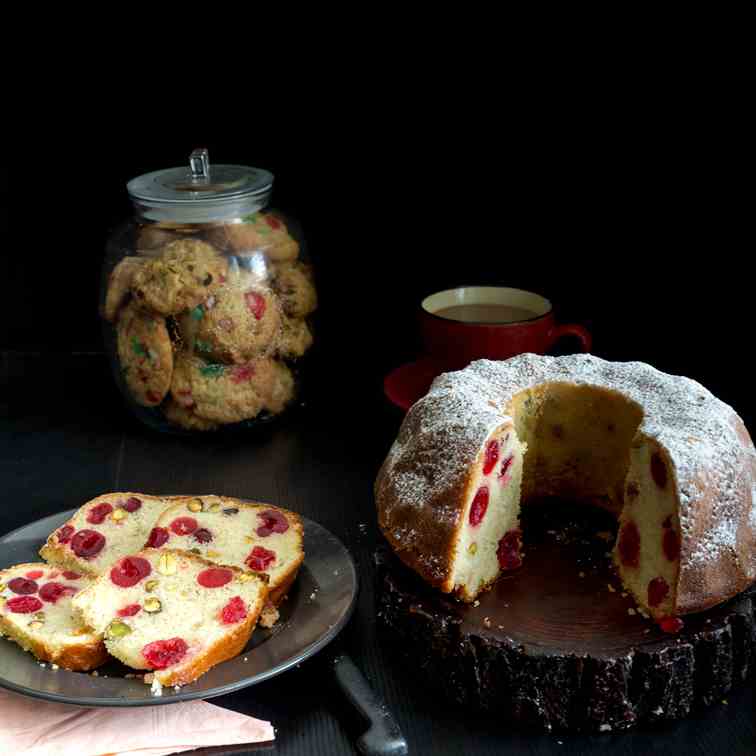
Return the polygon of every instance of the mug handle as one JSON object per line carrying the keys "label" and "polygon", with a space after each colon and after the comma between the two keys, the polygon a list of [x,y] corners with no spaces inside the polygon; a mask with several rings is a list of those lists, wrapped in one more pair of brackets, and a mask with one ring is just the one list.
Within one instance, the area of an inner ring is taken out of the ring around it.
{"label": "mug handle", "polygon": [[555,326],[554,330],[552,331],[550,349],[561,338],[565,336],[574,336],[580,341],[582,352],[590,352],[592,344],[592,337],[589,331],[581,325],[575,324],[560,324]]}

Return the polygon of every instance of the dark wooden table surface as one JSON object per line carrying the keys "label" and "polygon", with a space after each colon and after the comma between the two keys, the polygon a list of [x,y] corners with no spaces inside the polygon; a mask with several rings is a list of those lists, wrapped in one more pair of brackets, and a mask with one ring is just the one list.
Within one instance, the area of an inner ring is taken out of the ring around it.
{"label": "dark wooden table surface", "polygon": [[[289,507],[325,525],[351,549],[361,575],[361,592],[357,612],[337,644],[350,653],[373,686],[385,697],[408,740],[412,754],[511,754],[598,753],[610,749],[617,754],[756,754],[753,682],[732,692],[724,702],[685,721],[627,733],[584,736],[515,732],[501,720],[458,711],[434,698],[433,692],[419,687],[410,670],[402,669],[375,622],[372,554],[379,539],[375,522],[371,487],[375,474],[401,419],[382,399],[378,378],[359,400],[339,401],[336,392],[325,402],[313,402],[258,438],[189,440],[152,433],[130,418],[115,391],[103,355],[3,354],[0,373],[0,532],[4,532],[54,512],[74,507],[110,489],[163,493],[218,493],[263,500]],[[282,754],[351,754],[363,724],[350,713],[332,680],[326,652],[279,677],[229,696],[214,699],[214,703],[272,721],[278,734],[273,751]],[[248,749],[215,749],[201,753],[248,753]]]}

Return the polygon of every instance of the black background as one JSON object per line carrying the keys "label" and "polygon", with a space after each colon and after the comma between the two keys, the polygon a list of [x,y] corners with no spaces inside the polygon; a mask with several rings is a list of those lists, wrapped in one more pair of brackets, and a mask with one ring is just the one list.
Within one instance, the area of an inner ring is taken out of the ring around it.
{"label": "black background", "polygon": [[244,108],[236,110],[216,100],[195,102],[184,94],[147,97],[121,89],[130,106],[94,90],[67,92],[53,103],[28,101],[7,159],[14,170],[3,191],[9,237],[5,249],[4,316],[0,346],[14,350],[91,351],[102,348],[96,308],[103,247],[110,228],[131,213],[125,183],[143,172],[185,163],[193,147],[208,146],[211,160],[263,166],[276,175],[273,203],[301,220],[317,270],[321,295],[321,346],[332,387],[341,395],[360,396],[379,387],[384,372],[417,354],[416,314],[420,297],[440,288],[465,283],[498,283],[531,289],[550,297],[561,320],[584,323],[594,334],[594,353],[613,359],[650,361],[662,370],[694,376],[753,421],[748,401],[749,373],[745,368],[752,324],[745,192],[740,188],[740,103],[711,80],[685,81],[652,72],[635,81],[631,72],[562,69],[552,63],[547,77],[480,79],[469,71],[454,78],[414,72],[358,86],[302,86],[301,91],[257,81]]}
{"label": "black background", "polygon": [[[460,51],[449,45],[449,71],[419,56],[413,68],[389,73],[382,68],[392,48],[390,41],[370,75],[342,57],[335,75],[310,76],[302,63],[296,77],[279,83],[266,72],[236,71],[227,91],[137,70],[130,80],[104,86],[89,84],[101,62],[94,58],[80,76],[67,75],[41,92],[32,89],[12,118],[2,182],[3,271],[0,349],[34,354],[9,356],[0,408],[10,416],[3,465],[10,500],[4,530],[81,502],[114,486],[167,492],[211,488],[245,496],[253,482],[263,497],[275,482],[264,475],[268,448],[295,447],[275,463],[286,472],[283,494],[298,490],[303,507],[345,540],[368,575],[370,548],[361,543],[356,521],[373,522],[370,484],[401,419],[386,408],[380,389],[385,373],[418,354],[416,319],[420,299],[429,292],[463,283],[494,283],[531,289],[552,299],[559,320],[582,323],[593,332],[595,354],[611,359],[648,361],[663,370],[695,377],[738,410],[750,428],[756,427],[756,406],[751,398],[752,252],[745,164],[743,99],[725,77],[682,60],[663,69],[645,65],[647,49],[638,42],[622,67],[608,67],[600,56],[576,65],[577,51],[542,62],[535,49],[512,66],[511,56],[457,71]],[[206,450],[140,429],[119,404],[101,357],[63,358],[63,354],[102,351],[97,305],[104,244],[110,229],[131,213],[125,183],[136,175],[186,162],[192,148],[207,146],[211,160],[269,168],[276,176],[273,204],[301,220],[316,269],[320,296],[320,346],[316,411],[261,445],[254,456],[212,440],[209,466]],[[416,752],[434,732],[454,750],[477,727],[475,743],[497,753],[502,735],[497,721],[477,717],[473,723],[415,690],[384,657],[373,637],[372,599],[367,578],[357,623],[346,636],[347,646],[399,714]],[[321,669],[310,669],[292,701],[288,677],[253,693],[249,711],[281,722],[281,749],[312,753],[313,733],[331,733],[330,719],[315,727]],[[685,725],[670,725],[665,738],[646,733],[610,745],[630,753],[664,747],[673,752],[711,751],[730,727],[726,707]],[[574,740],[570,752],[583,753],[607,744]],[[560,740],[539,741],[544,752],[561,751]],[[39,459],[51,459],[49,481],[39,474]],[[518,740],[522,752],[536,752],[530,735]]]}

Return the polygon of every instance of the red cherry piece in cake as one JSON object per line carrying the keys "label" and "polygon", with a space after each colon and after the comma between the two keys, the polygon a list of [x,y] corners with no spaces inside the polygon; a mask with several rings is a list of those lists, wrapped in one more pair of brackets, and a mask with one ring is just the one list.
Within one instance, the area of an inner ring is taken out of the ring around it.
{"label": "red cherry piece in cake", "polygon": [[669,561],[674,562],[679,558],[680,548],[680,541],[678,533],[673,529],[666,529],[663,534],[663,550],[666,557]]}
{"label": "red cherry piece in cake", "polygon": [[131,513],[136,511],[141,508],[142,504],[141,500],[135,497],[130,497],[124,502],[120,506],[125,510]]}
{"label": "red cherry piece in cake", "polygon": [[276,230],[280,229],[282,225],[278,219],[271,215],[267,215],[265,218],[266,222],[272,230]]}
{"label": "red cherry piece in cake", "polygon": [[63,577],[69,580],[77,580],[81,578],[80,574],[73,571],[64,571],[63,573]]}
{"label": "red cherry piece in cake", "polygon": [[33,570],[26,573],[26,578],[33,580],[37,580],[43,576],[44,572],[41,570]]}
{"label": "red cherry piece in cake", "polygon": [[105,519],[113,510],[113,506],[109,503],[103,502],[90,509],[87,516],[87,522],[94,524],[101,524]]}
{"label": "red cherry piece in cake", "polygon": [[489,490],[487,486],[482,486],[476,493],[471,506],[469,516],[469,524],[474,527],[479,525],[482,521],[487,511],[489,500]]}
{"label": "red cherry piece in cake", "polygon": [[76,555],[83,558],[94,558],[104,547],[107,539],[99,532],[87,529],[84,529],[77,532],[73,537],[71,541],[71,548]]}
{"label": "red cherry piece in cake", "polygon": [[249,380],[255,375],[255,368],[251,365],[240,365],[232,368],[230,372],[231,381],[236,384],[239,384]]}
{"label": "red cherry piece in cake", "polygon": [[648,589],[648,602],[649,606],[654,607],[659,606],[668,595],[669,593],[669,587],[665,579],[661,577],[656,577],[649,582]]}
{"label": "red cherry piece in cake", "polygon": [[276,553],[260,546],[255,546],[249,556],[246,558],[245,562],[253,571],[264,572],[276,560]]}
{"label": "red cherry piece in cake", "polygon": [[204,570],[197,575],[197,582],[202,586],[206,588],[217,588],[227,584],[232,580],[233,574],[231,570],[222,568],[209,568]]}
{"label": "red cherry piece in cake", "polygon": [[221,611],[221,622],[224,624],[233,624],[239,622],[247,617],[247,609],[245,604],[241,597],[235,596],[225,605]]}
{"label": "red cherry piece in cake", "polygon": [[15,577],[7,583],[7,587],[13,592],[20,595],[26,595],[36,593],[38,589],[38,584],[34,579],[30,579],[19,577]]}
{"label": "red cherry piece in cake", "polygon": [[187,643],[182,639],[177,637],[171,639],[155,641],[145,645],[142,650],[142,654],[148,663],[151,669],[164,669],[179,662],[186,656],[188,649]]}
{"label": "red cherry piece in cake", "polygon": [[244,295],[247,307],[252,315],[259,321],[264,315],[266,308],[266,303],[264,297],[259,293],[255,291],[247,291]]}
{"label": "red cherry piece in cake", "polygon": [[124,607],[117,612],[119,617],[129,617],[134,616],[141,610],[141,606],[138,604],[132,604]]}
{"label": "red cherry piece in cake", "polygon": [[207,543],[213,540],[213,535],[207,528],[201,528],[194,531],[193,538],[200,543]]}
{"label": "red cherry piece in cake", "polygon": [[151,565],[146,559],[139,557],[125,557],[112,568],[110,574],[111,580],[114,584],[124,588],[133,586],[151,573]]}
{"label": "red cherry piece in cake", "polygon": [[273,533],[285,533],[289,528],[289,522],[283,514],[274,510],[266,510],[258,514],[258,518],[262,519],[263,524],[257,528],[256,532],[258,536],[263,537],[269,536]]}
{"label": "red cherry piece in cake", "polygon": [[683,620],[677,617],[668,616],[661,619],[658,622],[659,627],[666,633],[674,634],[680,632],[684,625]]}
{"label": "red cherry piece in cake", "polygon": [[510,454],[502,463],[500,471],[498,476],[501,481],[506,482],[509,471],[513,463],[514,459],[514,455]]}
{"label": "red cherry piece in cake", "polygon": [[621,529],[618,544],[618,550],[620,561],[623,566],[636,568],[639,566],[640,552],[640,533],[636,524],[632,521],[627,521]]}
{"label": "red cherry piece in cake", "polygon": [[657,452],[652,455],[650,464],[651,474],[654,481],[659,488],[663,489],[666,487],[667,479],[667,470],[664,462],[660,454]]}
{"label": "red cherry piece in cake", "polygon": [[42,600],[54,604],[63,596],[69,595],[74,595],[77,591],[75,588],[55,582],[48,582],[40,588],[39,595]]}
{"label": "red cherry piece in cake", "polygon": [[483,475],[489,475],[494,469],[499,458],[500,450],[499,443],[495,440],[490,440],[486,446],[485,453],[483,471]]}
{"label": "red cherry piece in cake", "polygon": [[8,600],[5,605],[13,613],[20,613],[24,614],[34,612],[40,610],[44,604],[35,596],[18,596]]}
{"label": "red cherry piece in cake", "polygon": [[148,390],[145,395],[148,402],[152,404],[159,404],[162,400],[160,395],[155,392]]}
{"label": "red cherry piece in cake", "polygon": [[150,532],[146,545],[148,547],[155,548],[159,548],[169,540],[170,534],[165,528],[155,527]]}
{"label": "red cherry piece in cake", "polygon": [[74,527],[67,525],[61,528],[57,533],[57,537],[59,542],[64,544],[69,542],[75,531]]}
{"label": "red cherry piece in cake", "polygon": [[504,570],[511,570],[520,567],[522,563],[520,552],[521,540],[521,531],[518,529],[509,530],[500,540],[497,550],[497,556],[500,567]]}
{"label": "red cherry piece in cake", "polygon": [[170,524],[170,529],[175,535],[184,536],[193,533],[198,527],[198,523],[194,518],[188,517],[180,517],[173,520]]}

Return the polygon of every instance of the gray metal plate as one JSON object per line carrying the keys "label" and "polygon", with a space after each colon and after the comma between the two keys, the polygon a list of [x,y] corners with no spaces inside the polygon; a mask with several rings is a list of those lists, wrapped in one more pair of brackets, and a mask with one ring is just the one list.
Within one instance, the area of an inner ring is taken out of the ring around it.
{"label": "gray metal plate", "polygon": [[[328,644],[348,622],[355,605],[358,589],[356,567],[349,553],[339,540],[319,524],[303,517],[305,561],[287,599],[280,607],[281,619],[272,629],[256,629],[244,652],[237,657],[214,667],[196,681],[179,689],[165,688],[161,697],[151,695],[149,686],[138,679],[126,679],[124,675],[133,671],[114,660],[98,670],[99,676],[41,666],[35,658],[8,639],[0,639],[0,686],[29,696],[65,703],[88,706],[131,706],[160,705],[195,699],[206,699],[230,693],[273,677],[308,658]],[[71,517],[75,509],[38,520],[0,538],[0,569],[19,563],[41,561],[37,553],[49,534]]]}

